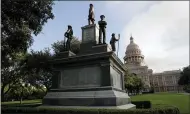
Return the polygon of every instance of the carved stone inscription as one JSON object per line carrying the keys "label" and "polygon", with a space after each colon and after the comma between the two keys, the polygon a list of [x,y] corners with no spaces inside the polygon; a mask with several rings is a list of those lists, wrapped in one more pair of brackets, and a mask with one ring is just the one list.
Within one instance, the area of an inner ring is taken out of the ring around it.
{"label": "carved stone inscription", "polygon": [[88,67],[84,68],[80,68],[70,69],[62,71],[61,78],[61,88],[75,88],[92,87],[99,87],[101,83],[100,80],[101,75],[101,71],[99,67]]}
{"label": "carved stone inscription", "polygon": [[94,28],[87,28],[89,29],[84,29],[83,32],[83,41],[86,42],[90,41],[95,40],[94,37]]}
{"label": "carved stone inscription", "polygon": [[113,85],[115,88],[122,89],[122,80],[121,73],[120,73],[114,69],[114,68],[110,66],[110,71],[113,82]]}

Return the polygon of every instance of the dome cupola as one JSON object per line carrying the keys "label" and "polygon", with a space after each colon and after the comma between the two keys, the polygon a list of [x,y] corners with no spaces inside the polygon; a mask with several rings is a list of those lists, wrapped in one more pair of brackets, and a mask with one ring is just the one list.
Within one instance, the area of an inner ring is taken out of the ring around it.
{"label": "dome cupola", "polygon": [[134,39],[131,35],[130,40],[130,44],[127,46],[124,59],[125,64],[130,64],[141,65],[142,62],[143,64],[144,58],[144,57],[141,53],[141,51],[139,47],[135,42],[134,44]]}

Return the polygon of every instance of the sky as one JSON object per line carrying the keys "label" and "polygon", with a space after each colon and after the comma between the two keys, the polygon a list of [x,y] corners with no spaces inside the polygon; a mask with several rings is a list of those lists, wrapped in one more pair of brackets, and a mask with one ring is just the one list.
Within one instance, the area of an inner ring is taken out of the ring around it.
{"label": "sky", "polygon": [[130,37],[132,33],[135,43],[138,44],[142,52],[145,57],[145,62],[147,66],[155,72],[160,72],[168,70],[176,70],[181,69],[189,64],[189,1],[56,1],[53,7],[53,12],[55,16],[54,20],[49,20],[45,25],[42,31],[42,33],[37,36],[34,36],[34,42],[30,49],[37,51],[42,50],[47,47],[51,48],[51,44],[55,42],[60,41],[64,39],[64,33],[67,29],[67,25],[72,25],[75,36],[81,39],[82,35],[81,27],[88,24],[88,13],[89,5],[91,2],[94,6],[95,12],[95,22],[100,21],[99,16],[103,14],[108,24],[107,27],[107,42],[108,44],[112,33],[120,34],[119,49],[119,57],[123,62],[123,58],[125,55],[126,48],[130,41]]}

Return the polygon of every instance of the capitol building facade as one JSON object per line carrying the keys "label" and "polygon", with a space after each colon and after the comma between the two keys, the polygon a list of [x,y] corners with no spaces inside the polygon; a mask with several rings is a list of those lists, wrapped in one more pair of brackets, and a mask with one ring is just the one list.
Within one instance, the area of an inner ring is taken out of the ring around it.
{"label": "capitol building facade", "polygon": [[182,91],[183,88],[177,84],[179,79],[181,70],[163,71],[165,72],[157,73],[153,73],[153,70],[151,69],[146,65],[144,60],[145,58],[141,51],[141,50],[138,45],[134,42],[134,39],[131,35],[130,40],[130,44],[127,46],[124,58],[124,64],[127,68],[130,74],[135,74],[141,78],[144,84],[144,90],[142,91],[149,91],[151,86],[152,87],[153,87],[156,93],[157,92],[176,91]]}

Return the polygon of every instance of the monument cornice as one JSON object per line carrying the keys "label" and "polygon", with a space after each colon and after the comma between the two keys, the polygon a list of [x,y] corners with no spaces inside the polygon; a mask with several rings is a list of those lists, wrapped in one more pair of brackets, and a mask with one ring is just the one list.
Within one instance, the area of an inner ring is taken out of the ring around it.
{"label": "monument cornice", "polygon": [[77,62],[93,60],[99,58],[97,59],[101,59],[105,58],[110,57],[110,55],[114,52],[103,52],[99,53],[95,53],[91,54],[80,55],[72,56],[65,58],[54,58],[56,59],[49,61],[54,64],[67,63]]}

